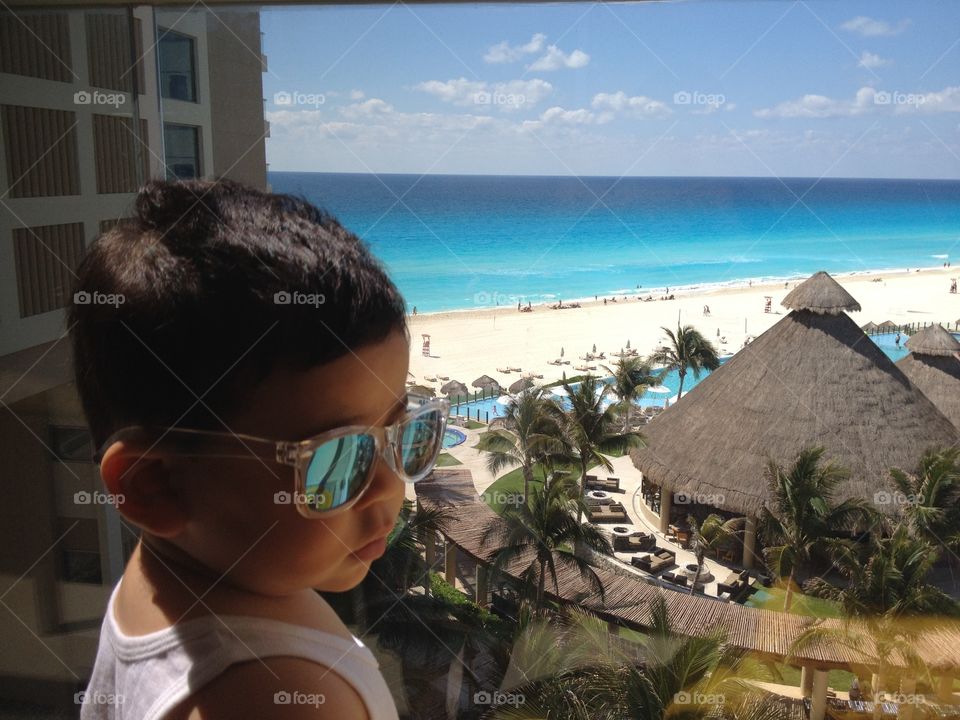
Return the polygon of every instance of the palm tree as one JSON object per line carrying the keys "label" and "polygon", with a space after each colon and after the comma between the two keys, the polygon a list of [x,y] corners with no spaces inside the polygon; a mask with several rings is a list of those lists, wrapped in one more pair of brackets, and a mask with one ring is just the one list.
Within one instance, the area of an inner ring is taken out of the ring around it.
{"label": "palm tree", "polygon": [[[957,615],[958,605],[950,596],[928,583],[927,578],[939,555],[938,546],[924,538],[912,536],[905,524],[900,524],[890,536],[877,538],[866,548],[843,544],[835,545],[833,555],[834,564],[846,581],[845,587],[837,587],[820,578],[809,580],[804,587],[811,594],[838,602],[844,614],[845,622],[842,628],[828,628],[818,625],[808,630],[795,641],[792,654],[825,640],[839,643],[859,652],[872,647],[877,656],[877,678],[873,691],[878,694],[886,688],[889,657],[899,653],[915,671],[922,671],[922,663],[914,648],[916,632],[923,616],[928,623],[932,615]],[[879,718],[879,705],[873,717]]]}
{"label": "palm tree", "polygon": [[691,547],[695,555],[697,568],[690,591],[691,596],[694,592],[707,554],[715,551],[732,539],[742,530],[746,519],[742,517],[729,519],[725,521],[718,515],[712,513],[705,518],[703,522],[698,524],[695,517],[689,515],[688,522],[692,531]]}
{"label": "palm tree", "polygon": [[488,452],[487,467],[495,477],[504,468],[520,465],[524,480],[524,498],[529,498],[529,485],[533,478],[534,467],[538,461],[564,459],[569,454],[563,443],[563,436],[560,430],[563,412],[557,403],[542,387],[535,386],[511,398],[505,409],[504,427],[489,431],[482,435],[477,448]]}
{"label": "palm tree", "polygon": [[[587,467],[595,462],[609,472],[613,466],[603,453],[623,453],[628,449],[642,445],[642,434],[633,431],[615,432],[616,419],[612,406],[604,407],[604,401],[614,388],[592,375],[586,375],[575,389],[564,380],[563,387],[568,396],[570,407],[564,415],[563,428],[566,440],[581,468],[579,494],[582,499],[584,492]],[[577,513],[582,513],[582,502]],[[579,521],[583,514],[578,514]]]}
{"label": "palm tree", "polygon": [[646,389],[659,383],[662,374],[655,374],[649,361],[636,357],[629,357],[623,356],[613,367],[603,366],[604,370],[613,377],[612,390],[620,402],[620,409],[623,416],[623,432],[629,429],[631,416],[634,404],[644,393]]}
{"label": "palm tree", "polygon": [[837,542],[830,539],[831,534],[841,529],[874,524],[875,516],[862,501],[849,499],[839,503],[833,502],[838,485],[850,475],[845,469],[832,462],[820,464],[824,448],[803,448],[791,467],[787,470],[771,460],[766,473],[772,499],[762,511],[760,520],[765,546],[763,553],[765,561],[772,573],[781,578],[787,577],[784,611],[790,611],[796,576],[808,568],[814,554],[825,550]]}
{"label": "palm tree", "polygon": [[655,364],[663,365],[667,371],[677,370],[679,377],[678,400],[681,396],[685,377],[689,369],[698,380],[704,370],[716,370],[720,365],[717,352],[712,343],[691,325],[682,326],[678,325],[676,332],[666,327],[662,328],[669,338],[668,344],[654,352],[650,359]]}
{"label": "palm tree", "polygon": [[532,629],[538,636],[529,648],[520,642],[516,660],[517,674],[531,679],[510,691],[525,698],[521,707],[497,709],[490,717],[516,720],[581,718],[585,720],[661,720],[665,718],[731,718],[755,720],[772,720],[784,714],[747,680],[765,678],[761,666],[727,645],[721,630],[701,636],[682,636],[674,630],[664,598],[659,596],[651,606],[651,628],[632,642],[611,635],[603,621],[579,609],[545,627]]}
{"label": "palm tree", "polygon": [[891,476],[899,494],[895,499],[903,501],[905,518],[912,533],[918,537],[925,538],[936,545],[943,545],[955,552],[960,546],[960,468],[960,448],[954,447],[947,449],[931,449],[924,454],[915,473],[908,474],[898,469],[891,469]]}
{"label": "palm tree", "polygon": [[519,574],[527,588],[534,588],[534,606],[538,613],[544,612],[546,580],[549,574],[556,594],[560,593],[558,567],[575,568],[595,591],[604,597],[604,587],[590,561],[573,552],[576,547],[584,546],[598,553],[611,554],[612,549],[608,540],[594,525],[580,523],[577,516],[582,511],[583,499],[574,495],[575,485],[571,479],[561,477],[542,487],[534,489],[527,503],[521,503],[506,510],[502,518],[494,518],[485,530],[482,540],[483,544],[489,543],[496,548],[493,557],[493,572],[501,572],[511,563],[521,560],[530,562]]}

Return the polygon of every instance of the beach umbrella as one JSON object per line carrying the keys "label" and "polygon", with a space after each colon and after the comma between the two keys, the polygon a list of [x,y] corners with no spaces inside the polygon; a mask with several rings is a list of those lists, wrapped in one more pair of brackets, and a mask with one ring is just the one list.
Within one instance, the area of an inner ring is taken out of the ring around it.
{"label": "beach umbrella", "polygon": [[629,349],[631,348],[631,343],[629,339],[628,339],[626,343],[626,348]]}
{"label": "beach umbrella", "polygon": [[878,325],[877,328],[879,330],[895,330],[898,326],[890,320],[886,320]]}
{"label": "beach umbrella", "polygon": [[871,321],[860,327],[865,332],[872,332],[878,330],[878,325],[872,321]]}
{"label": "beach umbrella", "polygon": [[422,385],[413,385],[408,390],[410,394],[415,395],[430,397],[435,397],[435,389]]}
{"label": "beach umbrella", "polygon": [[647,388],[647,392],[657,393],[659,394],[672,392],[669,388],[663,385],[656,385]]}
{"label": "beach umbrella", "polygon": [[916,333],[907,340],[906,345],[911,353],[895,364],[916,387],[920,389],[955,426],[960,427],[960,360],[957,355],[960,350],[960,342],[949,332],[938,325],[932,325]]}
{"label": "beach umbrella", "polygon": [[498,382],[488,375],[482,375],[470,384],[474,387],[484,389],[489,389],[493,388],[499,390],[500,386]]}
{"label": "beach umbrella", "polygon": [[560,356],[562,359],[564,356],[564,347],[561,347]]}
{"label": "beach umbrella", "polygon": [[596,353],[597,347],[596,349],[596,344],[593,344],[592,348],[592,352],[595,353]]}
{"label": "beach umbrella", "polygon": [[509,387],[509,391],[511,394],[515,394],[527,389],[534,385],[533,381],[528,377],[524,377],[512,383]]}
{"label": "beach umbrella", "polygon": [[466,395],[470,392],[467,386],[460,382],[455,380],[451,380],[443,385],[441,388],[441,392],[446,395]]}

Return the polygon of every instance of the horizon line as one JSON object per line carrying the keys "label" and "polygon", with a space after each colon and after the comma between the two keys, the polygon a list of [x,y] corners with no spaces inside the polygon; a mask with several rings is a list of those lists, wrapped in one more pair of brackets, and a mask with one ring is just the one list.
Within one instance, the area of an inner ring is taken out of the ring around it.
{"label": "horizon line", "polygon": [[761,176],[745,175],[619,175],[585,174],[581,175],[569,174],[503,173],[429,173],[407,172],[363,172],[316,170],[285,170],[268,168],[267,173],[287,173],[366,176],[469,177],[513,177],[548,178],[649,179],[756,179],[779,180],[811,180],[815,181],[834,180],[918,181],[937,182],[959,182],[960,177],[890,177],[856,176],[833,177],[821,176],[793,176],[789,175],[777,176],[765,175]]}

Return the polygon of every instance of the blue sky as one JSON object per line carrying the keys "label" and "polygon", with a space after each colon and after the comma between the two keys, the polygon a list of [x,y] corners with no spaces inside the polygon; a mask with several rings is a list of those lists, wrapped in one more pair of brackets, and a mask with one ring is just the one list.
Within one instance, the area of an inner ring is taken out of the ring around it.
{"label": "blue sky", "polygon": [[856,2],[767,0],[753,1],[602,4],[443,6],[412,5],[271,9],[263,11],[262,26],[270,70],[262,76],[272,134],[266,145],[271,169],[308,171],[586,175],[702,175],[960,178],[960,2]]}

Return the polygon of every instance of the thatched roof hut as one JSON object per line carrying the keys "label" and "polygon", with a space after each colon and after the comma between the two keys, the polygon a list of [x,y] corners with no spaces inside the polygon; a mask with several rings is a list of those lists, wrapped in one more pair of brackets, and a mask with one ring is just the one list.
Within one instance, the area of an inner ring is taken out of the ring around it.
{"label": "thatched roof hut", "polygon": [[469,395],[469,390],[465,384],[455,380],[450,380],[441,387],[441,392],[446,395]]}
{"label": "thatched roof hut", "polygon": [[873,321],[869,321],[869,322],[862,326],[861,325],[861,330],[867,333],[876,331],[879,326],[875,323]]}
{"label": "thatched roof hut", "polygon": [[433,388],[423,385],[416,384],[408,387],[408,392],[413,395],[428,397],[434,397],[436,393]]}
{"label": "thatched roof hut", "polygon": [[819,272],[786,296],[793,310],[708,377],[646,428],[647,447],[631,451],[632,462],[653,482],[675,491],[712,496],[710,504],[737,513],[754,514],[765,504],[769,490],[764,474],[769,459],[789,465],[804,446],[824,446],[829,456],[848,468],[852,474],[839,493],[840,499],[859,496],[872,502],[874,493],[889,482],[889,467],[913,468],[926,446],[954,444],[960,433],[843,311],[859,308],[858,303],[827,274]]}
{"label": "thatched roof hut", "polygon": [[877,329],[881,331],[891,331],[896,330],[899,326],[891,321],[889,320],[885,320],[877,325]]}
{"label": "thatched roof hut", "polygon": [[512,395],[523,391],[535,385],[532,379],[525,377],[516,381],[509,386],[509,391]]}
{"label": "thatched roof hut", "polygon": [[924,329],[913,335],[905,344],[911,353],[895,364],[938,408],[956,427],[960,428],[960,356],[960,342],[950,333],[937,324]]}
{"label": "thatched roof hut", "polygon": [[497,392],[500,388],[499,383],[494,379],[488,375],[482,375],[472,382],[472,386],[475,387],[485,389],[492,389]]}

